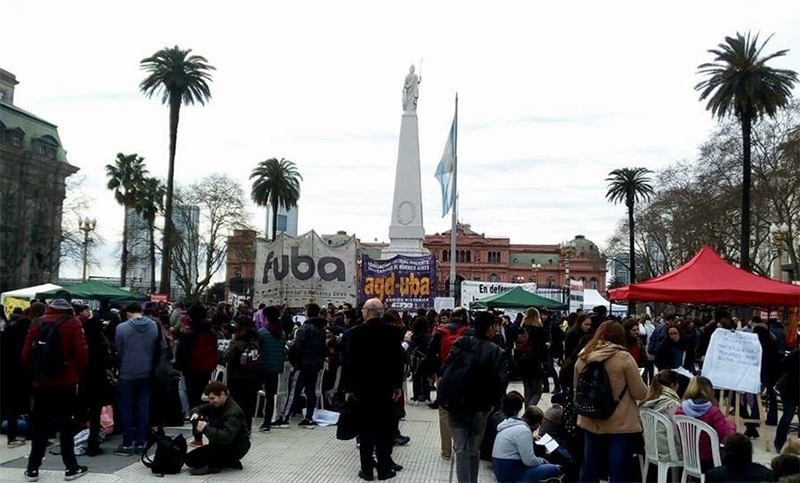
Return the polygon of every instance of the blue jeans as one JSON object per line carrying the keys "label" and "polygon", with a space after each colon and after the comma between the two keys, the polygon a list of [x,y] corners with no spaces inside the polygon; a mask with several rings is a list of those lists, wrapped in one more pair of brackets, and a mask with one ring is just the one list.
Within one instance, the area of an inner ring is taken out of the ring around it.
{"label": "blue jeans", "polygon": [[635,445],[635,434],[595,434],[585,430],[585,442],[584,459],[580,476],[580,482],[597,482],[607,474],[609,483],[625,482],[630,481],[629,473],[632,467]]}
{"label": "blue jeans", "polygon": [[488,412],[482,412],[471,414],[461,414],[449,412],[449,415],[456,459],[455,463],[457,480],[460,483],[474,483],[478,482],[480,447],[484,434],[488,416]]}
{"label": "blue jeans", "polygon": [[527,466],[520,460],[492,458],[492,468],[499,483],[536,482],[542,481],[551,478],[558,477],[560,473],[558,465],[549,464],[543,464],[533,467]]}
{"label": "blue jeans", "polygon": [[[774,443],[776,451],[780,451],[788,436],[789,428],[791,422],[798,409],[798,403],[793,401],[786,401],[784,398],[783,403],[784,407],[782,416],[777,426]],[[800,439],[800,424],[798,427],[798,436]]]}
{"label": "blue jeans", "polygon": [[141,378],[132,380],[120,379],[118,383],[118,404],[121,415],[121,420],[123,428],[123,446],[127,447],[144,445],[148,428],[150,383],[150,378]]}

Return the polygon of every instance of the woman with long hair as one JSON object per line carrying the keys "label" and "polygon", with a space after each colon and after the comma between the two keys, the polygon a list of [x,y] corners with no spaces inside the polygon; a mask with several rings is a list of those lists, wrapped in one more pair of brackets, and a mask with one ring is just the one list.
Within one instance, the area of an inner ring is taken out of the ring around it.
{"label": "woman with long hair", "polygon": [[601,362],[607,375],[611,391],[617,404],[611,416],[604,420],[578,415],[577,425],[585,430],[584,457],[580,481],[585,482],[596,482],[607,473],[610,483],[630,481],[629,472],[633,456],[637,443],[637,436],[642,430],[636,401],[644,399],[648,390],[639,373],[637,364],[626,348],[626,336],[622,325],[614,321],[606,321],[600,325],[593,337],[580,353],[575,365],[574,382],[577,390],[581,389],[578,385],[582,371],[591,363]]}
{"label": "woman with long hair", "polygon": [[252,420],[255,415],[255,405],[258,389],[258,382],[257,375],[259,367],[260,349],[257,332],[252,318],[243,314],[239,319],[233,336],[225,356],[227,362],[228,388],[231,396],[237,403],[244,413],[248,431],[252,429]]}
{"label": "woman with long hair", "polygon": [[576,350],[580,345],[582,339],[588,337],[592,329],[592,323],[590,318],[583,314],[576,317],[576,321],[566,333],[564,343],[564,358],[572,358],[578,355]]}
{"label": "woman with long hair", "polygon": [[[705,377],[693,377],[684,394],[684,399],[675,414],[689,416],[700,420],[712,426],[717,433],[720,442],[724,442],[729,435],[736,433],[736,427],[734,423],[725,417],[719,409],[711,381]],[[704,471],[713,467],[712,452],[710,440],[706,434],[700,435],[699,450],[701,465]]]}
{"label": "woman with long hair", "polygon": [[517,369],[517,373],[523,382],[525,402],[526,407],[530,405],[537,405],[541,397],[545,375],[543,365],[546,359],[546,335],[538,310],[534,308],[528,308],[522,320],[514,352],[514,361]]}
{"label": "woman with long hair", "polygon": [[[107,371],[113,368],[114,363],[111,354],[110,345],[103,332],[102,321],[96,317],[91,317],[82,322],[83,329],[86,340],[88,352],[88,360],[87,369],[79,385],[79,390],[81,405],[81,416],[88,417],[90,431],[86,454],[91,457],[102,454],[99,444],[100,419],[102,408],[107,399],[107,395],[109,391]],[[81,422],[86,420],[82,418]]]}
{"label": "woman with long hair", "polygon": [[[641,402],[641,407],[651,409],[665,416],[672,422],[673,420],[674,438],[679,457],[681,455],[679,435],[677,429],[674,425],[674,416],[681,403],[681,401],[677,393],[679,385],[679,377],[678,373],[672,370],[662,370],[654,376],[649,389],[642,404]],[[664,451],[659,452],[659,457],[666,459],[669,457],[668,451],[667,430],[661,425],[657,425],[657,433],[658,447]]]}
{"label": "woman with long hair", "polygon": [[638,322],[634,318],[630,318],[622,322],[626,337],[626,346],[629,352],[636,362],[638,367],[643,367],[646,352],[641,342],[640,335],[640,327]]}

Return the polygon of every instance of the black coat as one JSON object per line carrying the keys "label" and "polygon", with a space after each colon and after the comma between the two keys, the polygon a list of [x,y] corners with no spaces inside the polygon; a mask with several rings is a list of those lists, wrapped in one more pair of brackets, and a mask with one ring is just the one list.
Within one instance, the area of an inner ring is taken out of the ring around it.
{"label": "black coat", "polygon": [[347,375],[345,382],[345,392],[354,393],[358,403],[367,402],[361,407],[368,407],[373,410],[391,410],[394,390],[402,387],[404,376],[404,352],[402,346],[403,337],[401,328],[381,322],[379,318],[373,318],[349,330],[346,334],[348,338],[344,360],[344,370]]}
{"label": "black coat", "polygon": [[301,370],[318,371],[322,369],[327,355],[327,350],[325,342],[324,319],[318,318],[306,319],[302,327],[296,332],[294,342],[290,347],[289,354],[290,362]]}
{"label": "black coat", "polygon": [[588,334],[579,329],[576,330],[569,330],[566,334],[564,340],[564,358],[568,358],[576,356],[575,351],[579,344],[581,339]]}
{"label": "black coat", "polygon": [[[543,364],[547,357],[546,337],[547,333],[544,327],[538,326],[521,327],[520,334],[526,333],[533,352],[533,358],[524,360],[519,358],[515,350],[514,359],[517,374],[522,377],[540,377],[544,375]],[[517,352],[519,349],[519,344],[517,344]]]}
{"label": "black coat", "polygon": [[800,348],[796,348],[789,353],[783,360],[781,365],[783,372],[776,384],[776,389],[780,392],[782,400],[797,404],[800,400]]}

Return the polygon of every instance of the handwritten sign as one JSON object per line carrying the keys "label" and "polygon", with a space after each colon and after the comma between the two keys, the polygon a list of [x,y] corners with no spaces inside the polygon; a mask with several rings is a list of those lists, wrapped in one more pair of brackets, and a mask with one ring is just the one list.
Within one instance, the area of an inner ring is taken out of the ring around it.
{"label": "handwritten sign", "polygon": [[715,388],[724,389],[753,394],[760,392],[761,384],[760,379],[762,348],[756,334],[740,331],[731,331],[726,329],[718,328],[711,337],[702,371],[702,375],[710,379]]}

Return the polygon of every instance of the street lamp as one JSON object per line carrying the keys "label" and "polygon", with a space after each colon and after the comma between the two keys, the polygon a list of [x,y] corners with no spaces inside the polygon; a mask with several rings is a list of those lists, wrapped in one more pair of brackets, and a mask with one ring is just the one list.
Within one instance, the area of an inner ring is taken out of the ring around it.
{"label": "street lamp", "polygon": [[565,261],[565,278],[566,300],[566,304],[569,305],[570,303],[570,259],[574,256],[576,251],[574,245],[570,242],[566,242],[561,245],[560,252]]}
{"label": "street lamp", "polygon": [[538,273],[543,269],[542,264],[538,263],[536,263],[532,261],[531,266],[532,272],[533,270],[535,282],[538,288]]}
{"label": "street lamp", "polygon": [[789,227],[785,222],[779,226],[777,224],[773,223],[770,228],[771,240],[777,251],[777,256],[773,263],[772,269],[774,278],[783,282],[782,268],[783,250],[783,246],[786,241],[789,240]]}
{"label": "street lamp", "polygon": [[78,223],[79,221],[79,230],[84,231],[83,256],[83,270],[82,281],[86,282],[87,278],[88,262],[88,245],[90,241],[89,233],[95,230],[97,222],[95,218],[89,219],[88,216],[82,219],[79,215]]}

